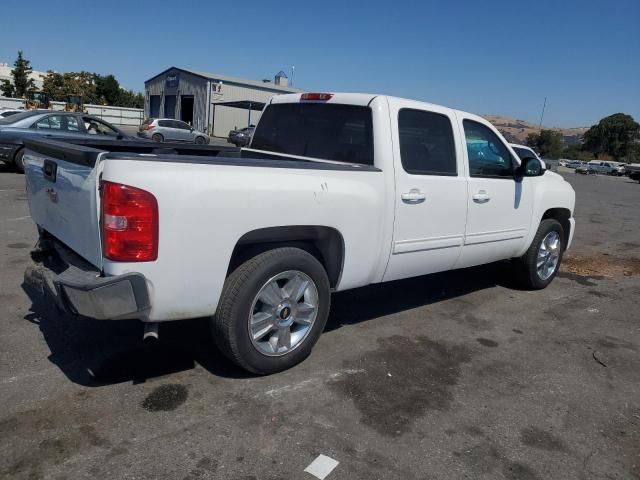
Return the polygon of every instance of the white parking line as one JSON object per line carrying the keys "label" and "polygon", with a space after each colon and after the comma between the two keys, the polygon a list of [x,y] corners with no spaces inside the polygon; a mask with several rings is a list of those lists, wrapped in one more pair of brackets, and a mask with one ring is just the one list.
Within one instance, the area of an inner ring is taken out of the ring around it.
{"label": "white parking line", "polygon": [[17,221],[29,219],[32,217],[29,215],[26,216],[18,217],[14,218],[4,219],[0,219],[0,221]]}
{"label": "white parking line", "polygon": [[324,480],[337,466],[339,462],[327,456],[320,454],[304,471],[313,475],[320,480]]}

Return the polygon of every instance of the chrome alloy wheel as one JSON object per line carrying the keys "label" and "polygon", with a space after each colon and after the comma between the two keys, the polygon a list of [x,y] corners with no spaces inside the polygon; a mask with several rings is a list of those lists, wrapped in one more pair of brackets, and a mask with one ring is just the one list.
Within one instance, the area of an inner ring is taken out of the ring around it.
{"label": "chrome alloy wheel", "polygon": [[539,248],[537,258],[537,274],[541,280],[547,280],[554,272],[558,263],[561,251],[561,242],[559,233],[556,231],[551,231],[543,239]]}
{"label": "chrome alloy wheel", "polygon": [[318,310],[318,290],[312,279],[302,271],[284,271],[270,279],[261,288],[253,301],[248,320],[248,331],[252,343],[260,353],[269,356],[280,356],[289,353],[301,344],[310,332],[316,319]]}

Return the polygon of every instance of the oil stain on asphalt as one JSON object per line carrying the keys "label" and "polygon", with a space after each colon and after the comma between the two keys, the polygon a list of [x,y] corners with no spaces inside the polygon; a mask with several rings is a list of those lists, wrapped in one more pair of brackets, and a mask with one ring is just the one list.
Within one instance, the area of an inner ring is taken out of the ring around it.
{"label": "oil stain on asphalt", "polygon": [[174,410],[186,401],[189,392],[185,386],[178,384],[167,384],[156,388],[146,397],[142,403],[142,407],[147,410],[152,412],[161,411],[170,411]]}
{"label": "oil stain on asphalt", "polygon": [[[346,368],[361,370],[361,374],[341,377],[329,384],[334,390],[352,400],[361,414],[361,422],[383,435],[395,436],[408,432],[413,421],[432,410],[448,411],[453,401],[453,389],[458,382],[463,364],[471,361],[471,350],[463,345],[440,343],[423,336],[412,338],[397,336],[386,337],[378,340],[378,349],[366,353],[356,360],[344,362]],[[421,361],[415,362],[418,357]]]}

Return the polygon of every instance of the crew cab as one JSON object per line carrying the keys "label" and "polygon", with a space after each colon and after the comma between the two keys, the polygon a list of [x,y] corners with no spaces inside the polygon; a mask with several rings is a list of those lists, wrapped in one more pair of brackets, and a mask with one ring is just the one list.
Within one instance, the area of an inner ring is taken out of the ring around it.
{"label": "crew cab", "polygon": [[525,288],[542,289],[552,281],[574,234],[574,190],[560,175],[544,170],[539,158],[520,158],[498,131],[480,116],[427,103],[380,95],[340,93],[306,93],[275,96],[265,107],[248,149],[223,150],[212,146],[133,145],[122,142],[73,141],[28,140],[25,157],[27,189],[31,214],[40,232],[40,241],[31,255],[40,262],[25,272],[25,282],[50,295],[59,307],[76,314],[102,319],[141,319],[151,335],[160,322],[209,316],[214,340],[229,359],[253,373],[266,374],[289,368],[308,356],[324,328],[329,313],[331,292],[503,260],[513,260],[514,273]]}

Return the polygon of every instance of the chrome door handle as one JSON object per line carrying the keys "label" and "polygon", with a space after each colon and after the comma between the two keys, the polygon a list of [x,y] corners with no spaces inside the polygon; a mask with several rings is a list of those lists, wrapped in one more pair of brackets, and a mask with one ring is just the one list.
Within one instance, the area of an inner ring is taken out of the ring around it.
{"label": "chrome door handle", "polygon": [[486,203],[490,201],[490,196],[484,190],[480,190],[472,196],[474,202],[477,203]]}
{"label": "chrome door handle", "polygon": [[426,195],[417,189],[413,189],[408,192],[401,194],[401,198],[403,202],[411,204],[416,204],[424,202],[426,198]]}

